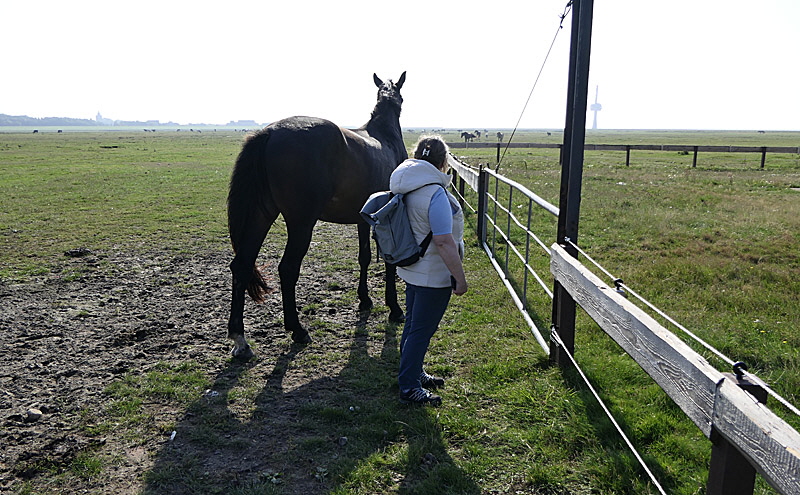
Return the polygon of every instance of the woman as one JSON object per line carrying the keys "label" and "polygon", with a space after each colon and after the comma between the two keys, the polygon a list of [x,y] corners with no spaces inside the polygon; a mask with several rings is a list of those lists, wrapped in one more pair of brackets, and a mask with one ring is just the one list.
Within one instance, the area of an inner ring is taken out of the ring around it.
{"label": "woman", "polygon": [[452,179],[447,173],[448,147],[439,136],[423,136],[415,146],[414,157],[401,163],[392,174],[390,181],[391,192],[405,194],[406,206],[413,233],[419,243],[432,231],[432,241],[424,255],[418,262],[406,267],[398,267],[397,273],[406,283],[406,319],[400,345],[401,358],[398,379],[400,390],[400,401],[405,404],[422,404],[441,405],[441,397],[432,393],[428,389],[443,386],[445,380],[427,374],[422,366],[431,338],[437,329],[450,300],[451,294],[463,295],[468,289],[462,262],[464,250],[463,239],[463,213],[458,201],[446,190]]}

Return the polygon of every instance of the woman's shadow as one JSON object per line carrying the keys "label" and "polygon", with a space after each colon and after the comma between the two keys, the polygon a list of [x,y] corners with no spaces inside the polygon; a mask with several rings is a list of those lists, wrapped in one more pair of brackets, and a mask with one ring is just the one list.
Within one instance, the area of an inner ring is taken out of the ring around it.
{"label": "woman's shadow", "polygon": [[[144,494],[221,493],[272,493],[289,494],[326,493],[339,488],[358,486],[362,477],[377,476],[400,493],[417,493],[426,487],[437,493],[447,493],[438,480],[446,478],[454,493],[480,493],[480,488],[448,455],[434,409],[399,405],[396,376],[399,359],[397,333],[403,329],[391,323],[376,324],[369,330],[366,313],[358,317],[354,330],[326,350],[321,342],[304,347],[288,343],[288,337],[281,335],[271,347],[279,352],[265,381],[259,371],[270,365],[266,349],[259,350],[262,357],[254,362],[242,363],[230,360],[216,376],[210,389],[187,408],[183,417],[175,427],[176,434],[173,441],[165,443],[155,456],[155,464],[144,476]],[[336,362],[335,353],[347,352],[346,361],[335,375],[329,371],[335,364],[320,362],[327,359]]]}

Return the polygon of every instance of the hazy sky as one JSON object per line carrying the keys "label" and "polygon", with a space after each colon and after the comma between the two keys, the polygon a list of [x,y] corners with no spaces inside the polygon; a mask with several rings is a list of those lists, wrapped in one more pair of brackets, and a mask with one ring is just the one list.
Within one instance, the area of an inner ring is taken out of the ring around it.
{"label": "hazy sky", "polygon": [[[93,119],[98,111],[112,119],[221,124],[242,118],[264,123],[293,115],[314,115],[352,128],[366,122],[377,98],[371,74],[394,80],[407,70],[401,125],[405,127],[514,128],[559,24],[567,0],[418,1],[342,0],[176,1],[4,0],[0,5],[0,44],[3,53],[0,80],[0,113],[38,117],[55,116]],[[599,128],[800,130],[800,0],[595,0],[590,81],[590,104],[599,85]],[[564,122],[570,21],[567,17],[519,127],[563,128]]]}

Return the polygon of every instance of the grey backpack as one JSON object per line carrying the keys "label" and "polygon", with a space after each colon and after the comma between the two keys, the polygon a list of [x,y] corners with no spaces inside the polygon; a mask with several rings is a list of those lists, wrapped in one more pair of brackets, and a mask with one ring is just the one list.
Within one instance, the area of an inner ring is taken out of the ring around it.
{"label": "grey backpack", "polygon": [[379,254],[385,263],[401,267],[408,266],[418,261],[425,253],[432,238],[432,232],[429,232],[421,243],[417,243],[411,228],[407,213],[403,194],[395,194],[390,191],[379,191],[371,195],[360,211],[362,217],[371,226],[373,235],[377,245]]}

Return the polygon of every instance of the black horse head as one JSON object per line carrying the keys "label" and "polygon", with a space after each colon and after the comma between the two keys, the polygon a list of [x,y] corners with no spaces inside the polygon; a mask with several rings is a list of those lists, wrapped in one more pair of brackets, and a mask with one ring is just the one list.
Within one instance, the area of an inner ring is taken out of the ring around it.
{"label": "black horse head", "polygon": [[379,88],[378,95],[378,103],[390,102],[394,104],[399,108],[402,104],[403,100],[400,91],[405,81],[406,74],[404,71],[395,85],[391,80],[384,82],[375,74],[373,74],[375,85]]}

